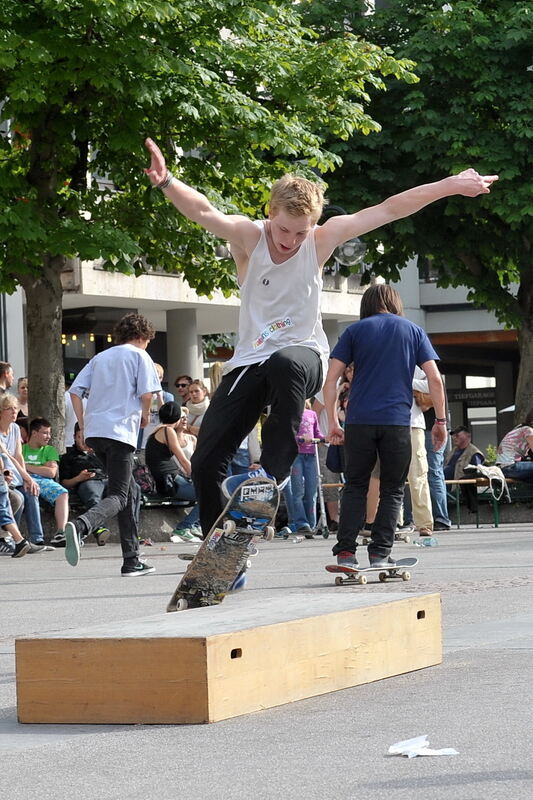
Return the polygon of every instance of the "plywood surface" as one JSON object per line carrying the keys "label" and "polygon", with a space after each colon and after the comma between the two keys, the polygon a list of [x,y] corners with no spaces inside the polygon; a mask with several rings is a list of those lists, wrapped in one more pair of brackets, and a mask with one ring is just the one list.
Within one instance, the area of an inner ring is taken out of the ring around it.
{"label": "plywood surface", "polygon": [[65,639],[70,638],[127,638],[206,637],[295,620],[355,609],[389,605],[399,600],[422,598],[428,595],[392,593],[373,595],[363,589],[355,593],[339,587],[329,594],[313,592],[288,594],[281,597],[264,597],[260,599],[251,598],[249,593],[227,598],[222,605],[173,613],[165,613],[129,620],[52,632],[27,638]]}

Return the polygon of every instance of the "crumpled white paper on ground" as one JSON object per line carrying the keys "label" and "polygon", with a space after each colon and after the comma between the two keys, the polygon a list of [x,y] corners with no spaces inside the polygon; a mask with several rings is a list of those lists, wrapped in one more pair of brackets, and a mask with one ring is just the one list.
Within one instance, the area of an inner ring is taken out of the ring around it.
{"label": "crumpled white paper on ground", "polygon": [[452,748],[447,748],[436,750],[429,747],[428,735],[424,735],[407,740],[398,742],[390,746],[388,752],[389,755],[401,755],[410,758],[418,756],[441,756],[457,755],[459,752]]}

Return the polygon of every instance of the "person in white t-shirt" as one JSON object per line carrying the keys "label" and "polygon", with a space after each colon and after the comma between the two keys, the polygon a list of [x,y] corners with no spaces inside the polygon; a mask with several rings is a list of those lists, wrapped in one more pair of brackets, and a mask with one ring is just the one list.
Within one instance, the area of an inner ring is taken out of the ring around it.
{"label": "person in white t-shirt", "polygon": [[[150,167],[145,171],[154,186],[161,189],[179,212],[229,244],[236,266],[241,295],[238,341],[233,358],[225,365],[225,374],[212,400],[201,427],[192,466],[203,532],[206,536],[223,508],[221,493],[228,497],[247,477],[274,477],[281,489],[286,484],[297,452],[296,438],[306,401],[320,390],[327,369],[329,349],[321,319],[322,268],[337,246],[354,237],[416,212],[438,199],[457,194],[473,197],[486,192],[497,176],[481,176],[471,169],[454,176],[400,193],[380,204],[355,213],[331,217],[322,225],[318,225],[324,204],[323,185],[295,175],[284,175],[272,187],[267,220],[254,221],[242,215],[225,214],[214,207],[206,196],[174,177],[168,170],[162,152],[150,138],[145,143],[151,157]],[[248,474],[226,477],[228,465],[243,439],[255,425],[266,405],[271,410],[262,432],[261,468]]]}
{"label": "person in white t-shirt", "polygon": [[[162,390],[152,359],[146,352],[146,347],[155,335],[153,325],[141,315],[130,312],[115,325],[114,338],[116,345],[96,355],[80,372],[70,389],[72,404],[81,430],[87,443],[104,465],[108,476],[107,496],[72,522],[67,523],[65,530],[66,544],[65,552],[67,561],[74,567],[78,564],[80,556],[80,540],[93,530],[103,526],[106,520],[117,515],[123,557],[122,576],[131,577],[151,573],[156,569],[139,559],[139,543],[136,507],[139,501],[139,489],[132,476],[133,462],[139,427],[144,428],[148,423],[150,404],[154,393]],[[88,394],[85,414],[81,399]]]}

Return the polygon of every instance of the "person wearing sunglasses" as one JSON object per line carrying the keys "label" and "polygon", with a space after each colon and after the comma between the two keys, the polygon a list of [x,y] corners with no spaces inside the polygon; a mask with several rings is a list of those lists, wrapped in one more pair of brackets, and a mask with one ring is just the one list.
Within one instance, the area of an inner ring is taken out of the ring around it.
{"label": "person wearing sunglasses", "polygon": [[184,405],[190,400],[189,393],[189,388],[192,382],[192,377],[185,375],[180,375],[175,379],[174,386],[176,387],[178,395],[178,401],[180,405]]}

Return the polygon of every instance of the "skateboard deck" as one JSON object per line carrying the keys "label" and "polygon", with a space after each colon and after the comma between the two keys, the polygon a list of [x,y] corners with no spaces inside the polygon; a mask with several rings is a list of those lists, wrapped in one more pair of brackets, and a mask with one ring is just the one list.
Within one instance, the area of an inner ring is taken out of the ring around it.
{"label": "skateboard deck", "polygon": [[167,606],[169,612],[191,608],[215,605],[221,603],[238,575],[245,571],[249,565],[248,558],[257,552],[252,540],[259,536],[270,540],[274,535],[274,530],[271,526],[279,505],[279,490],[275,481],[264,478],[252,478],[243,482],[232,495],[210,532],[194,556]]}
{"label": "skateboard deck", "polygon": [[329,572],[334,573],[339,573],[335,580],[335,585],[341,585],[347,583],[356,583],[364,586],[367,582],[366,573],[378,572],[380,582],[384,582],[390,578],[400,578],[405,581],[409,581],[411,577],[409,568],[416,566],[418,562],[418,558],[406,558],[397,560],[395,565],[375,567],[356,567],[341,566],[334,564],[326,565],[325,569]]}

